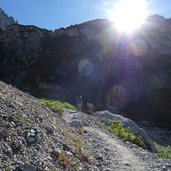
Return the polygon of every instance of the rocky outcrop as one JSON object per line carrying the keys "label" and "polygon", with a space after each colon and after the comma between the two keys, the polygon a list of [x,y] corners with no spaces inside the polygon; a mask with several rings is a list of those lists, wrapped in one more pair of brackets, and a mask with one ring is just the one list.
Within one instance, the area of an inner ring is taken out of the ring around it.
{"label": "rocky outcrop", "polygon": [[45,30],[42,30],[42,31],[38,28],[34,26],[24,26],[16,24],[13,24],[8,27],[0,36],[1,48],[1,58],[0,63],[6,67],[2,68],[1,69],[1,73],[2,77],[7,78],[7,80],[15,80],[15,83],[20,83],[22,82],[21,78],[24,73],[28,68],[28,66],[32,64],[37,60],[43,38],[44,38],[44,34]]}
{"label": "rocky outcrop", "polygon": [[170,19],[165,19],[159,16],[153,16],[148,18],[140,30],[131,35],[120,35],[110,21],[106,20],[97,20],[91,21],[78,25],[74,25],[67,28],[62,28],[53,32],[32,26],[24,26],[16,24],[10,26],[4,31],[0,32],[0,79],[31,92],[37,96],[66,100],[75,103],[75,96],[82,95],[85,103],[92,102],[97,106],[110,106],[114,108],[118,111],[122,111],[123,115],[130,118],[138,120],[147,120],[152,121],[163,126],[170,126],[170,122],[171,80],[170,76],[171,72],[170,68],[171,64],[171,40]]}
{"label": "rocky outcrop", "polygon": [[3,30],[5,30],[8,26],[12,24],[17,23],[17,21],[15,21],[13,17],[9,17],[3,10],[4,9],[0,8],[0,28]]}

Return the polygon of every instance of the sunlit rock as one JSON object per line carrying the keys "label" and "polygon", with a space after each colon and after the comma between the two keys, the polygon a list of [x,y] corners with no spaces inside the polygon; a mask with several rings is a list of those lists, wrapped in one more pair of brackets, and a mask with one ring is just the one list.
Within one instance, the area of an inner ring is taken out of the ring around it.
{"label": "sunlit rock", "polygon": [[5,30],[8,26],[12,24],[17,23],[17,21],[15,21],[13,17],[9,17],[3,10],[4,9],[0,8],[0,28],[3,30]]}

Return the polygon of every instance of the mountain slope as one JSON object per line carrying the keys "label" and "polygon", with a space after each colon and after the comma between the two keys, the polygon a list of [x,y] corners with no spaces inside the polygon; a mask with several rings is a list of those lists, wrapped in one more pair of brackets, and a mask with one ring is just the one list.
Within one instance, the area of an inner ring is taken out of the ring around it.
{"label": "mountain slope", "polygon": [[[118,138],[106,132],[104,128],[97,126],[96,122],[100,118],[88,115],[84,113],[76,112],[75,113],[81,122],[88,122],[89,123],[85,126],[77,128],[73,127],[69,127],[68,123],[62,118],[60,118],[58,113],[55,113],[39,103],[38,99],[24,93],[2,82],[0,82],[0,147],[0,170],[9,171],[60,171],[64,170],[69,171],[83,171],[85,170],[90,171],[97,170],[95,171],[112,170],[136,170],[149,171],[153,170],[157,171],[162,170],[170,170],[171,166],[171,161],[160,159],[155,155],[131,143],[123,142]],[[64,113],[72,116],[74,111],[69,111]]]}
{"label": "mountain slope", "polygon": [[127,117],[139,120],[149,120],[161,125],[169,127],[171,117],[170,113],[171,91],[171,72],[170,68],[171,62],[171,38],[170,19],[165,19],[159,16],[154,16],[148,18],[144,25],[131,36],[119,34],[110,21],[106,20],[96,20],[77,25],[71,26],[67,28],[62,28],[53,32],[41,29],[33,26],[11,25],[5,31],[0,33],[0,78],[6,82],[13,84],[20,88],[31,91],[35,96],[52,98],[57,99],[66,99],[74,104],[76,95],[82,95],[85,102],[92,102],[97,106],[112,106],[119,110],[123,111]]}
{"label": "mountain slope", "polygon": [[79,140],[81,145],[82,140],[79,135],[75,132],[71,131],[66,124],[62,121],[57,113],[54,113],[45,107],[40,104],[38,100],[2,82],[0,82],[0,148],[0,170],[21,171],[30,171],[61,170],[79,170],[78,168],[80,167],[84,170],[88,170],[91,166],[91,164],[81,158],[83,156],[89,155],[89,151],[85,149],[84,144],[81,147],[84,152],[79,152],[78,146],[74,141],[75,139]]}

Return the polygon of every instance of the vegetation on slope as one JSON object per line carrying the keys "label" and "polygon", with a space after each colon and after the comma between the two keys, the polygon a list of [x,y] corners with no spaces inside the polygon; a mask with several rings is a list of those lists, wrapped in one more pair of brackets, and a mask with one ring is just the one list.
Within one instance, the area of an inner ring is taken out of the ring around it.
{"label": "vegetation on slope", "polygon": [[122,122],[112,121],[111,121],[108,127],[108,131],[115,135],[116,135],[123,139],[123,140],[131,142],[138,145],[139,146],[145,149],[147,149],[147,147],[144,142],[142,138],[142,137],[135,135],[131,129],[132,128],[124,128],[122,124]]}
{"label": "vegetation on slope", "polygon": [[62,114],[65,110],[66,109],[70,109],[76,111],[76,108],[72,105],[67,102],[63,102],[56,100],[41,99],[40,100],[41,104],[45,105],[46,106],[52,110],[52,111],[57,112],[61,115],[62,115]]}
{"label": "vegetation on slope", "polygon": [[171,146],[168,145],[168,146],[157,145],[157,152],[160,157],[163,158],[171,160]]}

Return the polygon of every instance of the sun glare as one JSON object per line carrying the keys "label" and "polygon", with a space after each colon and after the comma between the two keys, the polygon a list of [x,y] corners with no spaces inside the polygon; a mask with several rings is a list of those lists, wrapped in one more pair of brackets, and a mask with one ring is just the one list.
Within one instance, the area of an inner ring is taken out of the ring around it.
{"label": "sun glare", "polygon": [[124,32],[130,33],[142,25],[147,16],[147,10],[145,0],[121,0],[116,5],[112,11],[112,14],[110,14],[110,18],[114,23],[116,27],[117,27],[119,31]]}

